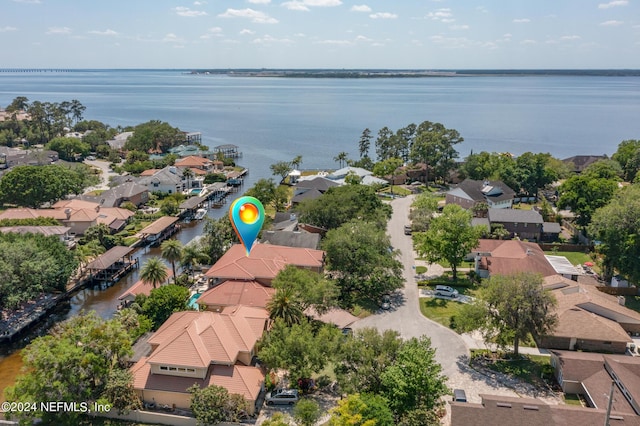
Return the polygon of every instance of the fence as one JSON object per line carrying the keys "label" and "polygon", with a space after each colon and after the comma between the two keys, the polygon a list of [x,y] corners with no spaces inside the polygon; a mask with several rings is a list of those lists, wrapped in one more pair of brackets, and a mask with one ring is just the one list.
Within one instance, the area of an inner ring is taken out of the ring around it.
{"label": "fence", "polygon": [[601,286],[597,286],[598,290],[604,293],[612,295],[616,295],[633,296],[638,295],[638,287],[619,287]]}
{"label": "fence", "polygon": [[557,248],[557,251],[578,252],[587,253],[593,250],[593,246],[577,244],[557,244],[543,243],[539,243],[540,248],[544,251],[551,251]]}

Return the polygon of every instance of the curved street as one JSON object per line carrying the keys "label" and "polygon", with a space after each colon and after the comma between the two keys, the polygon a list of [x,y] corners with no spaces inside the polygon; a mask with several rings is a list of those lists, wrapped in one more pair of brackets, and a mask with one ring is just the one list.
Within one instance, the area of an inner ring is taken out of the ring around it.
{"label": "curved street", "polygon": [[[408,214],[414,196],[394,199],[391,203],[393,211],[387,230],[394,248],[400,251],[400,260],[403,264],[404,288],[397,292],[398,296],[392,300],[392,307],[387,311],[380,311],[358,321],[352,326],[354,329],[372,327],[382,331],[389,329],[398,331],[404,339],[426,335],[431,339],[432,346],[436,349],[436,359],[442,366],[444,375],[448,377],[448,385],[451,389],[460,388],[465,390],[469,402],[481,402],[480,394],[484,393],[516,397],[520,396],[539,397],[548,403],[559,404],[556,398],[547,398],[521,383],[505,380],[498,375],[486,376],[469,367],[469,349],[463,338],[453,331],[423,316],[419,307],[419,295],[415,275],[416,256],[413,249],[411,236],[404,235],[403,227],[409,223]],[[430,265],[427,274],[431,276],[442,274],[443,270],[438,264]]]}

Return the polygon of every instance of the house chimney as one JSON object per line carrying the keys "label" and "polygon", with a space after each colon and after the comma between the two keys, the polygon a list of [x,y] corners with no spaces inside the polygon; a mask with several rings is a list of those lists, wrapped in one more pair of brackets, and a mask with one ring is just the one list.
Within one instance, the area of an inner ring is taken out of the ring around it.
{"label": "house chimney", "polygon": [[625,296],[621,295],[620,294],[617,298],[618,304],[622,306],[625,306],[626,301]]}
{"label": "house chimney", "polygon": [[71,211],[72,212],[70,208],[66,208],[68,209],[65,209],[66,219],[69,220],[71,215]]}

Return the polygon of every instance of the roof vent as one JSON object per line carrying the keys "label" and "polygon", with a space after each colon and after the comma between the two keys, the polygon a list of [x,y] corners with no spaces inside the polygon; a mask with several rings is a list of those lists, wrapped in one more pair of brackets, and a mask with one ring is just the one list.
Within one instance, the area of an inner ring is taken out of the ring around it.
{"label": "roof vent", "polygon": [[537,406],[528,405],[524,405],[523,408],[523,409],[528,410],[533,410],[538,411],[539,409],[539,407]]}
{"label": "roof vent", "polygon": [[513,406],[509,403],[503,402],[497,402],[496,405],[498,407],[506,408],[510,408]]}

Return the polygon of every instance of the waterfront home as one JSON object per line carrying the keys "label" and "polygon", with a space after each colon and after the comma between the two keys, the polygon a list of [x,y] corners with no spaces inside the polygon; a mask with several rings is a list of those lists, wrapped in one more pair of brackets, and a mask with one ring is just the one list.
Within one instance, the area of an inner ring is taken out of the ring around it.
{"label": "waterfront home", "polygon": [[264,375],[262,370],[252,365],[256,344],[268,326],[268,313],[265,309],[243,306],[233,306],[216,313],[208,311],[203,312],[189,311],[175,313],[149,338],[150,352],[147,356],[141,358],[131,369],[135,391],[145,403],[152,403],[177,408],[190,409],[191,395],[186,389],[196,384],[203,388],[213,385],[221,386],[227,389],[229,393],[242,395],[251,407],[249,414],[254,414],[260,393],[264,390]]}
{"label": "waterfront home", "polygon": [[294,191],[291,203],[294,205],[306,200],[310,200],[318,198],[324,194],[330,187],[340,186],[340,183],[334,180],[329,179],[323,176],[312,177],[298,180],[294,187]]}
{"label": "waterfront home", "polygon": [[560,160],[568,166],[571,167],[571,171],[578,174],[580,173],[589,166],[594,163],[609,158],[604,155],[577,155]]}
{"label": "waterfront home", "polygon": [[504,209],[512,208],[515,191],[509,187],[503,182],[498,180],[494,181],[487,180],[483,181],[479,180],[466,179],[457,186],[449,190],[446,194],[446,204],[456,204],[466,209],[471,209],[477,204],[482,203],[486,203],[489,208]]}
{"label": "waterfront home", "polygon": [[0,227],[0,232],[4,233],[33,234],[40,234],[46,236],[56,236],[63,242],[67,241],[70,238],[69,231],[71,228],[64,226],[11,226],[7,227]]}
{"label": "waterfront home", "polygon": [[129,202],[138,207],[146,203],[149,199],[149,192],[148,188],[133,181],[130,178],[123,183],[107,190],[97,195],[82,195],[78,197],[78,199],[95,202],[99,204],[103,207],[118,207],[125,202]]}
{"label": "waterfront home", "polygon": [[109,140],[106,141],[108,145],[112,148],[117,150],[121,150],[123,149],[125,144],[129,137],[133,136],[133,132],[122,132],[124,133],[117,134],[113,139]]}
{"label": "waterfront home", "polygon": [[199,172],[203,172],[204,174],[211,173],[217,173],[222,172],[224,167],[223,162],[216,160],[212,160],[205,158],[191,155],[184,158],[180,159],[175,162],[175,166],[183,170],[189,168],[197,174],[202,174]]}
{"label": "waterfront home", "polygon": [[186,188],[187,180],[183,174],[183,170],[175,166],[168,166],[159,170],[154,170],[150,173],[143,173],[138,180],[139,184],[146,187],[151,192],[158,192],[171,194],[183,192]]}
{"label": "waterfront home", "polygon": [[373,172],[362,168],[348,166],[341,169],[335,171],[327,176],[327,178],[333,180],[341,185],[345,184],[345,179],[348,175],[352,174],[356,176],[360,179],[360,183],[366,185],[375,185],[373,184],[385,185],[389,183],[386,180],[373,176]]}
{"label": "waterfront home", "polygon": [[206,272],[206,276],[216,285],[228,280],[255,281],[266,286],[271,286],[272,281],[280,271],[288,265],[293,265],[299,268],[311,270],[319,273],[323,272],[325,255],[324,251],[302,248],[288,247],[269,244],[262,244],[256,242],[253,247],[249,256],[247,256],[244,246],[239,244],[234,245]]}
{"label": "waterfront home", "polygon": [[[129,288],[122,293],[118,298],[120,302],[121,306],[127,306],[134,301],[138,295],[143,294],[149,296],[154,287],[152,283],[140,279]],[[173,278],[173,274],[172,269],[167,267],[167,280],[163,285],[171,282]]]}
{"label": "waterfront home", "polygon": [[282,246],[304,248],[313,249],[315,250],[320,248],[320,235],[302,230],[291,231],[285,230],[270,230],[262,232],[262,239],[259,241],[264,244],[272,244]]}
{"label": "waterfront home", "polygon": [[256,281],[252,281],[235,280],[231,279],[224,282],[202,293],[197,302],[201,309],[216,312],[220,312],[224,309],[230,306],[241,305],[262,308],[266,308],[268,302],[273,296],[275,292],[274,288],[264,286]]}

